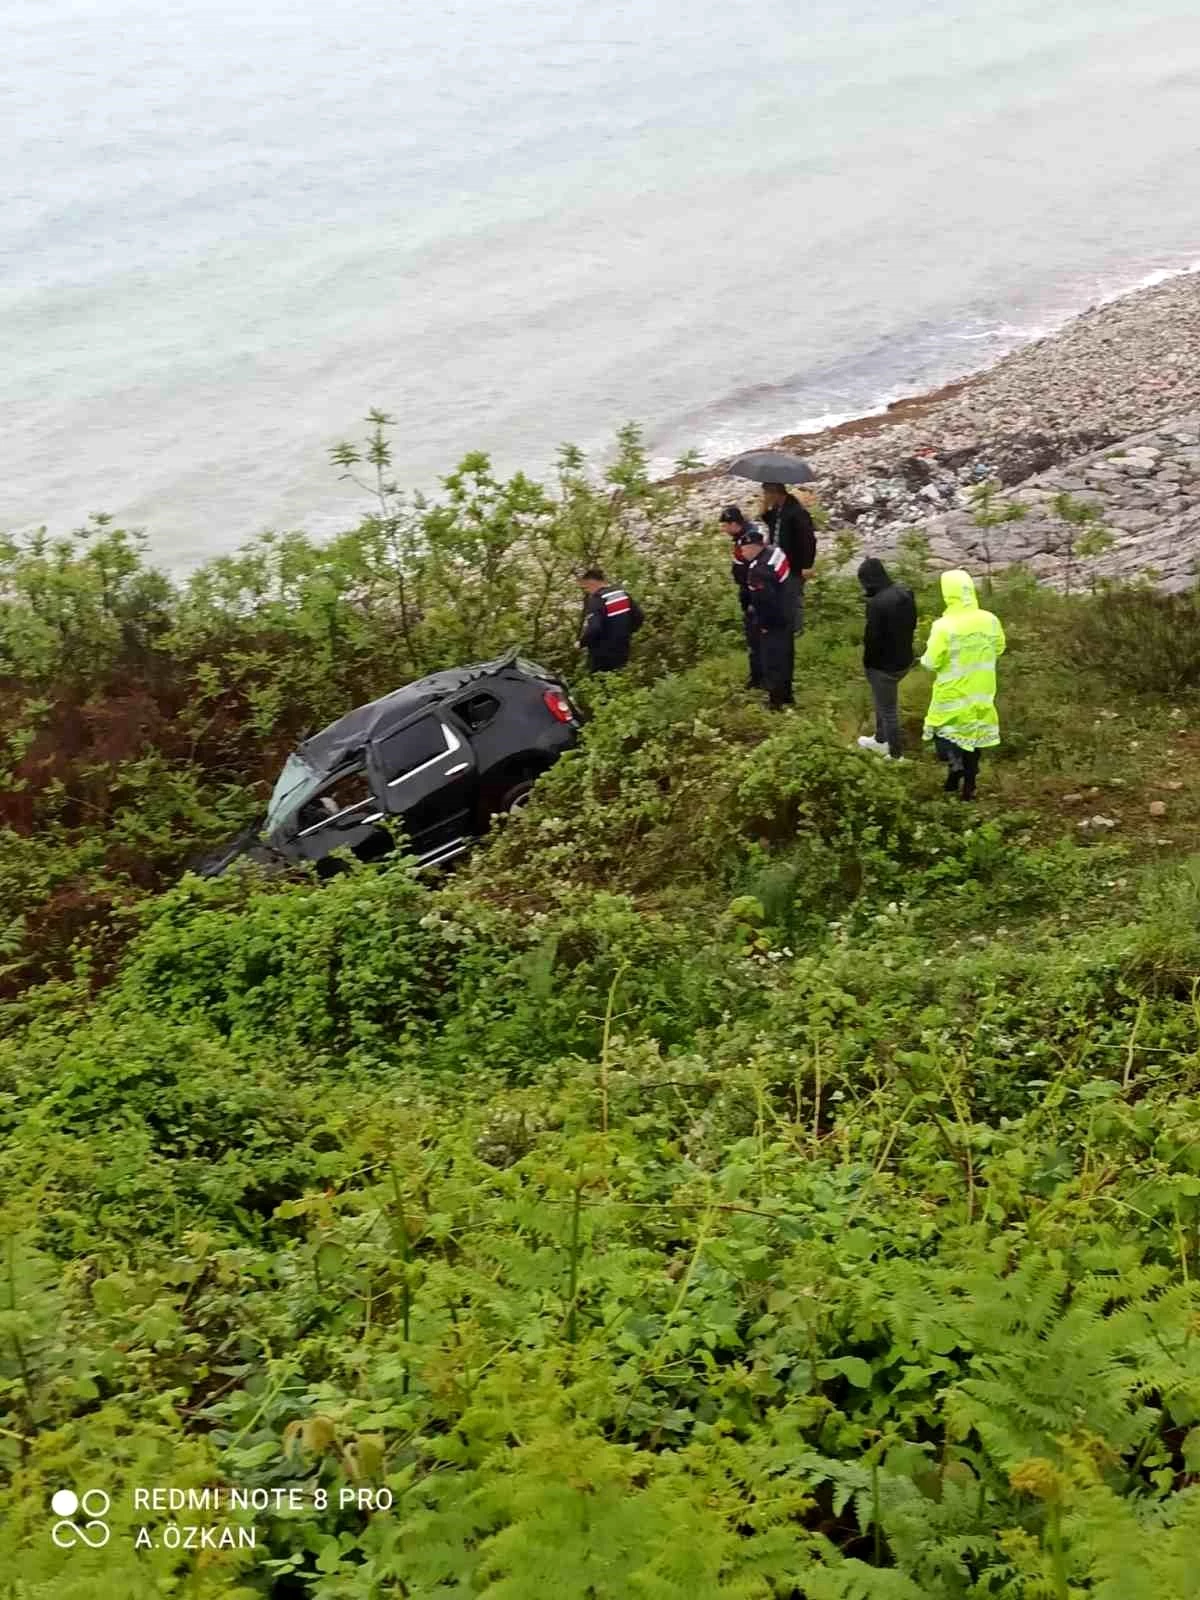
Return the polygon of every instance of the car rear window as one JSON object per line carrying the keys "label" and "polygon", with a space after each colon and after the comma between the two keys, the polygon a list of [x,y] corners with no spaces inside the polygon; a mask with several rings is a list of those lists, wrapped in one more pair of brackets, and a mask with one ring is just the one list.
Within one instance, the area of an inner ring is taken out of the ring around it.
{"label": "car rear window", "polygon": [[443,725],[437,718],[430,716],[397,731],[379,742],[376,747],[377,756],[385,776],[389,781],[393,781],[447,752],[448,744]]}
{"label": "car rear window", "polygon": [[456,703],[453,709],[473,731],[478,731],[487,725],[495,716],[500,708],[500,702],[492,694],[477,692]]}

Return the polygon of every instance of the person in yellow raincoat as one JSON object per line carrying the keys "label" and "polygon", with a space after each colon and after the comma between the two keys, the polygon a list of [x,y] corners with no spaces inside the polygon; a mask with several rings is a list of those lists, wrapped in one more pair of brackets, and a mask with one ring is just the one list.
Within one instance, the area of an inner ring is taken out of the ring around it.
{"label": "person in yellow raincoat", "polygon": [[963,800],[974,800],[981,751],[1000,744],[999,723],[995,702],[997,660],[1005,649],[1005,637],[999,618],[979,606],[973,581],[964,570],[944,571],[940,581],[945,610],[933,623],[921,666],[936,674],[924,728],[924,738],[932,739],[938,758],[949,766],[945,786],[947,793],[959,792]]}

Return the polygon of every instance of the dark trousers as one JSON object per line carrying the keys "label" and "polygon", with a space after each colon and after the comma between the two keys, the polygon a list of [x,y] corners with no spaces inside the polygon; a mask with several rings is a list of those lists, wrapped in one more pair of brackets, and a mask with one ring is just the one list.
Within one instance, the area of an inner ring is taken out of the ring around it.
{"label": "dark trousers", "polygon": [[962,800],[974,799],[981,754],[980,750],[966,750],[941,735],[935,734],[933,743],[938,759],[947,764],[948,769],[944,787],[947,793],[960,792]]}
{"label": "dark trousers", "polygon": [[793,682],[794,672],[794,634],[790,618],[786,626],[760,631],[758,643],[758,655],[762,684],[768,691],[770,709],[777,710],[794,702]]}
{"label": "dark trousers", "polygon": [[760,656],[758,630],[752,622],[748,614],[743,612],[743,624],[748,660],[748,688],[763,688],[762,666]]}
{"label": "dark trousers", "polygon": [[796,636],[803,635],[805,627],[805,580],[795,575],[792,580],[794,587],[794,616],[793,631]]}
{"label": "dark trousers", "polygon": [[887,744],[890,756],[898,759],[902,753],[902,738],[898,702],[899,685],[911,669],[895,672],[874,668],[866,668],[865,673],[872,693],[875,715],[875,738],[877,742]]}
{"label": "dark trousers", "polygon": [[628,664],[630,652],[627,644],[623,650],[611,649],[597,653],[589,652],[589,668],[592,674],[600,674],[622,670]]}

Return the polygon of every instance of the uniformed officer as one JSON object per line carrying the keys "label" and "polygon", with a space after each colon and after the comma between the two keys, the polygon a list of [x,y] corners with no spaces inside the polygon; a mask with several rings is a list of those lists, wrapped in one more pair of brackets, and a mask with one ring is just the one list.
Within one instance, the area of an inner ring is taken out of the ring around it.
{"label": "uniformed officer", "polygon": [[746,526],[739,545],[739,556],[746,564],[746,582],[748,597],[748,614],[756,643],[761,680],[768,693],[769,707],[774,712],[793,704],[795,593],[789,560],[782,547],[765,544],[762,532],[755,524]]}
{"label": "uniformed officer", "polygon": [[758,636],[751,618],[748,584],[748,563],[741,554],[741,544],[750,525],[738,505],[730,505],[722,509],[718,522],[731,541],[731,575],[736,586],[743,619],[743,626],[748,658],[748,675],[746,687],[751,690],[763,687]]}
{"label": "uniformed officer", "polygon": [[643,614],[636,602],[622,586],[609,583],[601,569],[592,566],[580,575],[579,582],[586,595],[584,617],[578,648],[587,651],[590,669],[595,673],[619,670],[628,663],[632,636],[643,624]]}

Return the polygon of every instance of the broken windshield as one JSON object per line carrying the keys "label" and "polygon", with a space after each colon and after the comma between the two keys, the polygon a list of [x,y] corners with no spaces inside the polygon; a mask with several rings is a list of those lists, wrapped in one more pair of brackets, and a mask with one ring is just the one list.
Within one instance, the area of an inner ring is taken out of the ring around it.
{"label": "broken windshield", "polygon": [[323,775],[319,774],[297,755],[293,753],[288,758],[272,793],[263,830],[266,834],[275,830],[288,814],[292,813],[311,796],[324,780]]}

